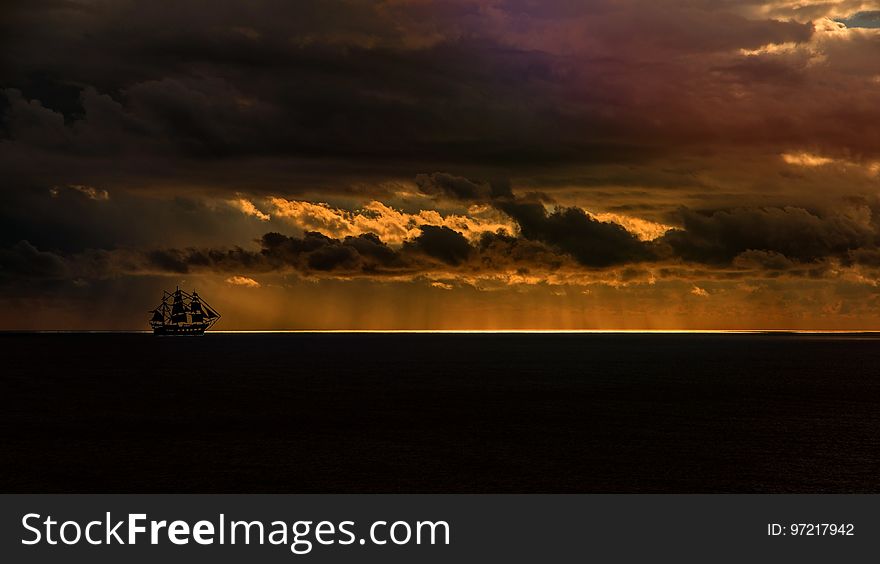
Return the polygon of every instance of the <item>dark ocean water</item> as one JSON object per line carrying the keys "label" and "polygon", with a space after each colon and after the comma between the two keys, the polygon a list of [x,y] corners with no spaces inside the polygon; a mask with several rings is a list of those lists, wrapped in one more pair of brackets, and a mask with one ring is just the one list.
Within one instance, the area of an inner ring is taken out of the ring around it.
{"label": "dark ocean water", "polygon": [[158,338],[145,334],[0,334],[3,359],[0,422],[0,491],[11,492],[880,492],[880,339],[871,336],[700,334],[215,334],[199,338]]}

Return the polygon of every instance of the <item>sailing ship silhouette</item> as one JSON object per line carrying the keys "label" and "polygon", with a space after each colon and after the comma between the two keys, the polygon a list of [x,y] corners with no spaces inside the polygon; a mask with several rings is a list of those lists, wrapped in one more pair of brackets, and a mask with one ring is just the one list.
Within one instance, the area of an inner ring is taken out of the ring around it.
{"label": "sailing ship silhouette", "polygon": [[220,314],[210,306],[194,291],[190,294],[181,290],[178,286],[174,292],[163,291],[162,303],[155,309],[151,310],[152,316],[150,323],[154,335],[179,335],[183,336],[202,335],[220,319]]}

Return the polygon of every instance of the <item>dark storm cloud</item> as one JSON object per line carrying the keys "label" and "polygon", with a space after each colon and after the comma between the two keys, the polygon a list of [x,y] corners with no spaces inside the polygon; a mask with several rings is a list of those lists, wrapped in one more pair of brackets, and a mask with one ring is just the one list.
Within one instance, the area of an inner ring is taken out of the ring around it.
{"label": "dark storm cloud", "polygon": [[419,235],[396,250],[385,244],[377,235],[370,233],[338,239],[316,232],[305,232],[302,237],[293,237],[274,232],[264,234],[259,242],[261,248],[259,252],[250,252],[240,249],[224,251],[208,250],[174,250],[154,251],[148,255],[149,265],[174,272],[186,272],[191,268],[205,268],[222,271],[265,271],[291,269],[305,273],[373,274],[378,275],[414,273],[431,270],[437,266],[431,258],[452,266],[463,263],[472,252],[472,248],[462,234],[448,228],[424,225]]}
{"label": "dark storm cloud", "polygon": [[618,224],[599,221],[589,216],[581,209],[563,207],[548,213],[543,204],[518,201],[503,201],[496,205],[518,222],[523,238],[542,242],[572,256],[582,265],[593,267],[605,267],[613,265],[650,260],[653,256],[649,246]]}
{"label": "dark storm cloud", "polygon": [[396,251],[385,244],[375,235],[371,233],[338,239],[316,232],[305,232],[302,237],[289,236],[275,232],[268,232],[261,237],[258,252],[240,248],[226,249],[164,249],[147,252],[134,260],[140,262],[135,268],[143,271],[180,273],[197,272],[213,272],[226,273],[249,272],[296,271],[304,274],[321,273],[341,275],[385,275],[418,271],[425,264],[416,257]]}
{"label": "dark storm cloud", "polygon": [[224,205],[217,207],[204,199],[189,198],[183,195],[171,198],[144,197],[118,190],[112,192],[101,185],[76,184],[28,185],[19,187],[3,185],[0,209],[0,247],[9,246],[23,239],[42,249],[49,249],[67,254],[88,249],[112,249],[118,247],[151,247],[158,243],[168,245],[215,245],[221,242],[234,243],[252,238],[261,232],[259,228],[240,221],[241,213]]}
{"label": "dark storm cloud", "polygon": [[471,246],[462,234],[444,226],[422,225],[420,234],[413,241],[405,243],[404,249],[410,251],[415,250],[420,251],[447,264],[457,265],[465,261],[470,255],[472,250]]}
{"label": "dark storm cloud", "polygon": [[290,266],[305,272],[312,271],[326,272],[337,271],[352,273],[377,273],[387,271],[405,270],[408,265],[408,260],[386,245],[374,234],[365,234],[355,237],[346,237],[342,240],[329,237],[317,232],[306,232],[302,238],[284,236],[278,233],[266,233],[261,240],[261,256],[267,261],[271,268]]}
{"label": "dark storm cloud", "polygon": [[491,187],[484,183],[476,183],[466,178],[440,172],[431,174],[420,174],[415,177],[416,184],[421,192],[427,195],[440,196],[462,200],[477,200],[488,199],[491,194]]}
{"label": "dark storm cloud", "polygon": [[543,243],[512,236],[507,234],[486,232],[482,234],[476,246],[479,267],[487,272],[501,272],[513,270],[525,275],[533,270],[542,271],[554,271],[564,266],[568,261],[567,257]]}
{"label": "dark storm cloud", "polygon": [[418,174],[415,178],[416,185],[421,193],[431,196],[447,198],[454,200],[477,202],[489,200],[497,198],[513,196],[509,179],[496,179],[492,181],[477,181],[443,172],[436,172],[431,174]]}
{"label": "dark storm cloud", "polygon": [[[370,4],[354,3],[363,14],[372,14],[373,30],[346,30],[347,3],[322,5],[323,14],[298,4],[278,3],[248,30],[237,19],[239,9],[220,9],[228,21],[211,14],[204,23],[185,2],[160,13],[136,3],[129,9],[96,14],[78,23],[89,30],[88,45],[49,27],[42,29],[63,61],[39,59],[48,47],[34,43],[18,59],[6,61],[13,72],[7,85],[19,90],[7,90],[10,135],[17,143],[72,152],[85,152],[95,140],[124,137],[123,143],[103,149],[113,152],[145,152],[167,167],[162,158],[277,157],[411,160],[427,153],[440,160],[522,159],[536,142],[529,138],[543,129],[545,138],[551,129],[537,121],[527,134],[514,107],[540,94],[530,78],[544,75],[550,64],[545,55],[505,50],[468,42],[443,43],[423,49],[407,49],[388,22],[379,22]],[[56,89],[73,84],[81,86],[78,103],[47,94],[46,83]],[[326,35],[308,25],[334,18],[335,28]],[[550,105],[541,104],[542,119],[557,120]],[[304,22],[282,31],[273,21]],[[493,97],[505,90],[506,103],[493,103]],[[520,87],[510,90],[507,82],[516,75]],[[552,148],[534,159],[556,158]],[[17,46],[24,52],[28,39],[20,36]],[[37,86],[30,78],[36,72],[42,77]],[[128,29],[127,37],[120,36],[117,26]],[[102,53],[91,53],[104,43]],[[96,66],[95,57],[107,64]]]}
{"label": "dark storm cloud", "polygon": [[70,273],[64,258],[54,253],[39,250],[27,241],[21,241],[11,247],[0,249],[0,280],[8,283],[39,280],[60,280],[69,277]]}
{"label": "dark storm cloud", "polygon": [[[283,162],[301,158],[320,170],[325,159],[337,159],[365,174],[379,170],[411,176],[426,162],[509,169],[577,162],[625,162],[666,151],[670,139],[682,136],[674,124],[659,125],[643,108],[674,114],[684,108],[658,82],[689,81],[688,97],[702,97],[698,84],[671,56],[808,40],[812,32],[809,24],[745,18],[729,9],[683,3],[660,7],[651,2],[593,2],[574,9],[565,3],[500,3],[493,11],[474,3],[295,2],[186,2],[77,3],[37,2],[12,4],[0,28],[6,48],[2,51],[9,145],[3,148],[31,170],[38,161],[53,161],[40,176],[55,184],[72,181],[62,176],[72,165],[56,161],[64,154],[91,155],[89,182],[106,177],[107,156],[138,156],[113,162],[117,177],[142,179],[184,174],[217,184],[230,175],[260,185],[267,176],[283,187],[302,182]],[[220,159],[276,159],[263,168],[245,163],[220,173],[208,162]],[[704,114],[691,112],[691,123],[703,128]]]}
{"label": "dark storm cloud", "polygon": [[223,272],[239,269],[245,269],[251,271],[265,271],[272,267],[266,264],[265,257],[257,253],[237,247],[232,248],[210,248],[160,249],[144,252],[126,250],[121,253],[122,257],[130,261],[130,265],[123,262],[123,266],[131,267],[135,272],[142,270],[161,272],[168,272],[181,274],[196,270]]}
{"label": "dark storm cloud", "polygon": [[[517,222],[523,239],[537,241],[575,258],[579,264],[589,267],[606,267],[619,264],[655,259],[653,249],[619,224],[598,221],[579,208],[559,206],[549,213],[543,203],[553,201],[545,194],[535,192],[522,197],[514,197],[507,181],[497,180],[491,183],[475,181],[443,173],[435,173],[431,175],[420,175],[415,179],[420,191],[426,194],[443,196],[458,200],[476,202],[487,201]],[[424,226],[421,238],[425,245],[442,234],[451,240],[455,232],[449,229]],[[467,242],[459,235],[462,240],[456,244],[460,248],[458,260],[449,254],[444,260],[452,265],[460,262],[466,255]]]}
{"label": "dark storm cloud", "polygon": [[69,284],[135,275],[233,274],[248,273],[295,272],[310,277],[374,277],[414,277],[436,273],[492,273],[514,268],[525,272],[531,268],[554,269],[567,262],[566,258],[549,247],[500,234],[484,233],[476,245],[471,245],[462,234],[448,228],[423,225],[418,236],[396,249],[385,244],[377,235],[370,233],[338,239],[316,232],[307,232],[300,236],[290,236],[275,232],[265,233],[258,241],[259,249],[227,248],[166,248],[144,251],[132,248],[109,251],[90,250],[81,253],[61,254],[43,251],[25,240],[0,250],[0,284],[14,293],[26,293],[30,283],[51,281]]}
{"label": "dark storm cloud", "polygon": [[778,268],[787,260],[809,262],[831,257],[845,257],[854,250],[875,248],[879,239],[876,228],[857,215],[836,214],[826,215],[795,207],[780,208],[746,208],[705,212],[683,209],[678,214],[683,227],[669,232],[658,242],[670,246],[675,256],[687,261],[727,264],[743,253],[750,253],[744,259]]}
{"label": "dark storm cloud", "polygon": [[485,232],[474,244],[469,243],[462,234],[446,227],[422,225],[419,235],[396,249],[387,245],[376,235],[371,233],[341,238],[330,237],[318,232],[307,232],[298,237],[272,232],[264,234],[258,242],[260,249],[255,251],[240,249],[164,249],[141,253],[124,253],[117,257],[121,266],[134,272],[153,273],[163,272],[181,274],[195,272],[234,273],[256,273],[292,271],[311,276],[369,277],[416,276],[441,272],[467,274],[494,274],[515,268],[525,273],[531,269],[554,270],[572,261],[565,255],[545,244],[498,233]]}

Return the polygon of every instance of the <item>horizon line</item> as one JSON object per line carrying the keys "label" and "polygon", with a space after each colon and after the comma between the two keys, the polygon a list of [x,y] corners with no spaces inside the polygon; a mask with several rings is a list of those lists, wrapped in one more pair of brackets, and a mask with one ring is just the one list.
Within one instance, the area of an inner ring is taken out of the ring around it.
{"label": "horizon line", "polygon": [[[325,334],[341,333],[346,334],[520,334],[832,334],[879,334],[880,329],[827,330],[819,329],[496,329],[353,329],[288,329],[283,330],[212,330],[204,334]],[[108,330],[80,329],[1,329],[0,333],[23,333],[46,334],[71,333],[93,334],[114,333],[152,334],[151,330],[130,329]]]}

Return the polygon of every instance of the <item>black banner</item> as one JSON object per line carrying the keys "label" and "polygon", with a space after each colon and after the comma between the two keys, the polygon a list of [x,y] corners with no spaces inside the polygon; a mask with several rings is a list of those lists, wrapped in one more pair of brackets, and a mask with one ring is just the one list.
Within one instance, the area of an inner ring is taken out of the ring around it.
{"label": "black banner", "polygon": [[877,496],[783,495],[253,495],[2,495],[2,553],[4,562],[164,562],[344,562],[643,562],[656,560],[682,562],[756,561],[841,562],[875,561],[880,521]]}

